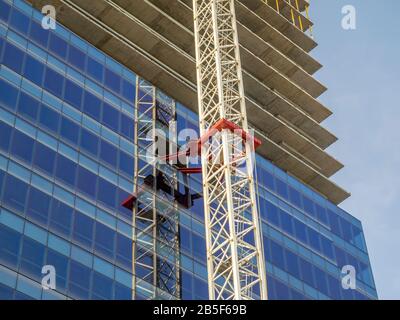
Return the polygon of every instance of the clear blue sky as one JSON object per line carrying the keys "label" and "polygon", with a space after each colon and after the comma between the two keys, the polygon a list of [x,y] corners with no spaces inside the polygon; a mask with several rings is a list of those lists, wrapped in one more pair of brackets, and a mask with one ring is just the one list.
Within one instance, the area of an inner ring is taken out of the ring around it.
{"label": "clear blue sky", "polygon": [[[317,74],[317,78],[330,89],[319,99],[334,112],[333,116],[324,122],[324,126],[338,136],[339,141],[328,149],[328,152],[345,164],[345,168],[334,176],[333,180],[353,194],[340,206],[361,220],[363,224],[378,293],[381,299],[400,299],[400,123],[400,0],[311,0],[311,17],[315,23],[314,36],[319,45],[312,53],[324,66]],[[341,27],[342,9],[346,4],[356,7],[357,27],[355,31],[346,31]]]}

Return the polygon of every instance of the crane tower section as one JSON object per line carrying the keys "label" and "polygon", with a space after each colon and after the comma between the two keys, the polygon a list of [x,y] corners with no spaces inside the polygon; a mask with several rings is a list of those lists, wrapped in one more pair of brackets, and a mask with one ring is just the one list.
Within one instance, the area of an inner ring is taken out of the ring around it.
{"label": "crane tower section", "polygon": [[254,140],[249,134],[247,119],[235,13],[234,0],[193,0],[199,118],[200,132],[202,137],[201,152],[206,231],[208,281],[209,287],[209,299],[215,300],[267,299],[266,274],[253,173],[253,164]]}

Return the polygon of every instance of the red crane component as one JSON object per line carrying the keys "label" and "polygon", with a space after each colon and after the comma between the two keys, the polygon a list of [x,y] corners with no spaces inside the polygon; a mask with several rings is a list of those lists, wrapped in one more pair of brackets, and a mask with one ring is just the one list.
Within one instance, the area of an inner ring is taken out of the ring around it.
{"label": "red crane component", "polygon": [[239,135],[243,140],[243,142],[252,141],[254,145],[254,149],[258,148],[261,144],[261,140],[258,139],[248,133],[240,127],[234,123],[228,120],[224,119],[221,119],[215,123],[208,131],[206,134],[201,137],[199,142],[200,144],[201,145],[208,141],[210,137],[211,137],[218,132],[227,129]]}
{"label": "red crane component", "polygon": [[[208,132],[204,135],[197,141],[192,141],[188,142],[188,149],[161,158],[165,161],[177,160],[181,156],[188,156],[193,155],[191,150],[195,150],[195,155],[201,155],[201,146],[206,143],[207,143],[210,138],[218,132],[227,129],[235,133],[242,138],[244,143],[248,141],[252,141],[255,149],[261,145],[261,141],[257,138],[251,135],[237,125],[232,122],[225,119],[221,119],[212,126]],[[179,167],[178,170],[179,171],[186,174],[201,174],[202,172],[201,167],[197,168],[193,168]]]}
{"label": "red crane component", "polygon": [[189,174],[201,174],[202,172],[202,168],[200,167],[196,167],[192,168],[178,168],[178,171],[182,172],[180,173]]}
{"label": "red crane component", "polygon": [[134,205],[135,201],[136,203],[137,197],[133,195],[130,195],[128,198],[121,203],[122,206],[130,210],[133,210]]}

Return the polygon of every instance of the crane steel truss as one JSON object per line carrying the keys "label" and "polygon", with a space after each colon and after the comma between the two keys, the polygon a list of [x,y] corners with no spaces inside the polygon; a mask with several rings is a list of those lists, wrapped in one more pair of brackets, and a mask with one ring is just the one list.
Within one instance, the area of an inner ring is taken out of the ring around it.
{"label": "crane steel truss", "polygon": [[[209,299],[267,299],[266,275],[253,175],[252,144],[224,128],[211,144],[203,144],[201,152],[203,181],[203,192],[205,212]],[[207,134],[219,120],[224,119],[248,132],[245,101],[235,16],[234,0],[193,0],[195,35],[197,80],[200,132],[202,136]],[[242,163],[243,168],[237,168]]]}
{"label": "crane steel truss", "polygon": [[174,191],[177,187],[177,180],[176,173],[171,169],[164,182],[171,188],[169,193],[160,191],[158,187],[158,178],[162,171],[168,170],[166,163],[161,164],[157,161],[158,155],[158,147],[157,142],[161,137],[157,130],[161,127],[168,128],[169,123],[176,120],[175,101],[164,99],[161,93],[157,92],[155,87],[138,77],[136,85],[135,124],[135,157],[134,192],[136,200],[133,206],[133,298],[136,299],[138,287],[146,288],[148,298],[152,299],[169,298],[180,298],[181,294],[180,281],[179,230],[179,218],[176,204],[166,206],[162,203],[174,203]]}

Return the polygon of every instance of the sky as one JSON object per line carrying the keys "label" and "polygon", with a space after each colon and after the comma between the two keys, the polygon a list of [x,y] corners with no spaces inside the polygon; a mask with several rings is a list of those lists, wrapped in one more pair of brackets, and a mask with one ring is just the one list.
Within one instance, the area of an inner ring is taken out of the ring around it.
{"label": "sky", "polygon": [[[400,0],[311,0],[310,15],[315,24],[313,35],[319,46],[311,52],[313,56],[325,66],[316,74],[316,78],[328,87],[328,91],[318,99],[335,113],[323,122],[324,126],[338,137],[339,141],[327,149],[327,151],[346,166],[331,179],[350,192],[352,196],[340,205],[344,209],[362,221],[378,293],[380,299],[400,299],[400,123]],[[342,26],[343,13],[342,8],[347,5],[351,5],[355,8],[356,20],[356,30],[345,30]]]}

